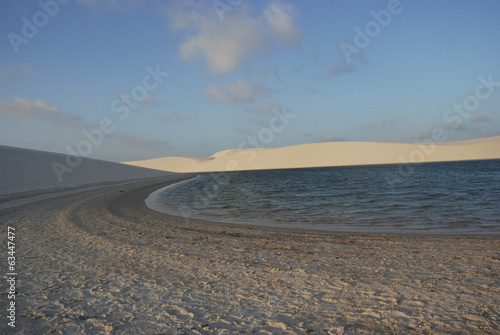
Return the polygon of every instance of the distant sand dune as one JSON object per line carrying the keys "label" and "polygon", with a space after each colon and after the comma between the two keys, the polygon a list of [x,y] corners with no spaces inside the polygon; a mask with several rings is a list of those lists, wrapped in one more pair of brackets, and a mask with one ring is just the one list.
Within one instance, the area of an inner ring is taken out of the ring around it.
{"label": "distant sand dune", "polygon": [[235,149],[222,151],[206,158],[166,157],[139,161],[123,162],[125,164],[154,169],[176,172],[200,172],[297,168],[357,165],[390,164],[429,162],[494,159],[500,159],[500,136],[465,141],[438,143],[387,143],[365,142],[333,142],[305,144],[272,149],[268,148]]}

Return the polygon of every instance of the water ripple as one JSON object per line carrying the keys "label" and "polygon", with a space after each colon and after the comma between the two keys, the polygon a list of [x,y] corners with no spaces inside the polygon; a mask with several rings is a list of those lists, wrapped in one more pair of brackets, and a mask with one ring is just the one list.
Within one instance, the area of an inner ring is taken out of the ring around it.
{"label": "water ripple", "polygon": [[410,173],[402,174],[398,165],[365,166],[304,169],[230,172],[224,173],[207,173],[189,182],[176,185],[158,193],[154,200],[155,208],[170,214],[215,221],[338,231],[426,232],[453,233],[500,233],[500,160],[433,163],[413,165]]}

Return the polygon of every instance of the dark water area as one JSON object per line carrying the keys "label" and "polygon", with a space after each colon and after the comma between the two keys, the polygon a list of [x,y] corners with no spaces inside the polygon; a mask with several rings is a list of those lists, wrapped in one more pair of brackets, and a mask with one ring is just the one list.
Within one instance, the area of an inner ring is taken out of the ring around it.
{"label": "dark water area", "polygon": [[147,200],[148,206],[158,211],[180,216],[221,222],[345,232],[424,233],[500,234],[500,160],[449,162],[414,164],[337,167],[321,168],[203,173],[198,178],[157,191]]}

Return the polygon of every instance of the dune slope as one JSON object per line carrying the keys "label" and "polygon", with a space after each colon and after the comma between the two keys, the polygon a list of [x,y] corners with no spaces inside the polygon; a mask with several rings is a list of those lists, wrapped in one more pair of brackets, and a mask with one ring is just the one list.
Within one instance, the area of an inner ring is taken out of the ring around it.
{"label": "dune slope", "polygon": [[357,165],[390,164],[470,160],[493,159],[500,159],[500,136],[486,138],[467,141],[436,143],[387,143],[365,142],[333,142],[305,144],[272,149],[268,148],[258,148],[225,150],[206,158],[166,157],[140,161],[124,162],[124,164],[160,170],[176,172],[200,172],[297,168]]}

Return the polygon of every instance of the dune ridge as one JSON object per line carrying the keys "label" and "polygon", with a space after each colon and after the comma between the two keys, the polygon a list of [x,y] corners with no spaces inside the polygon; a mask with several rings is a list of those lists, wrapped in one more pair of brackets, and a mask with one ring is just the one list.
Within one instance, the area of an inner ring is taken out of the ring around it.
{"label": "dune ridge", "polygon": [[137,161],[122,162],[125,164],[159,170],[187,173],[241,170],[254,170],[300,168],[337,166],[390,164],[473,160],[494,159],[500,159],[500,136],[463,141],[435,143],[392,143],[370,142],[330,142],[303,144],[278,148],[261,148],[231,149],[218,152],[207,158],[166,157]]}

